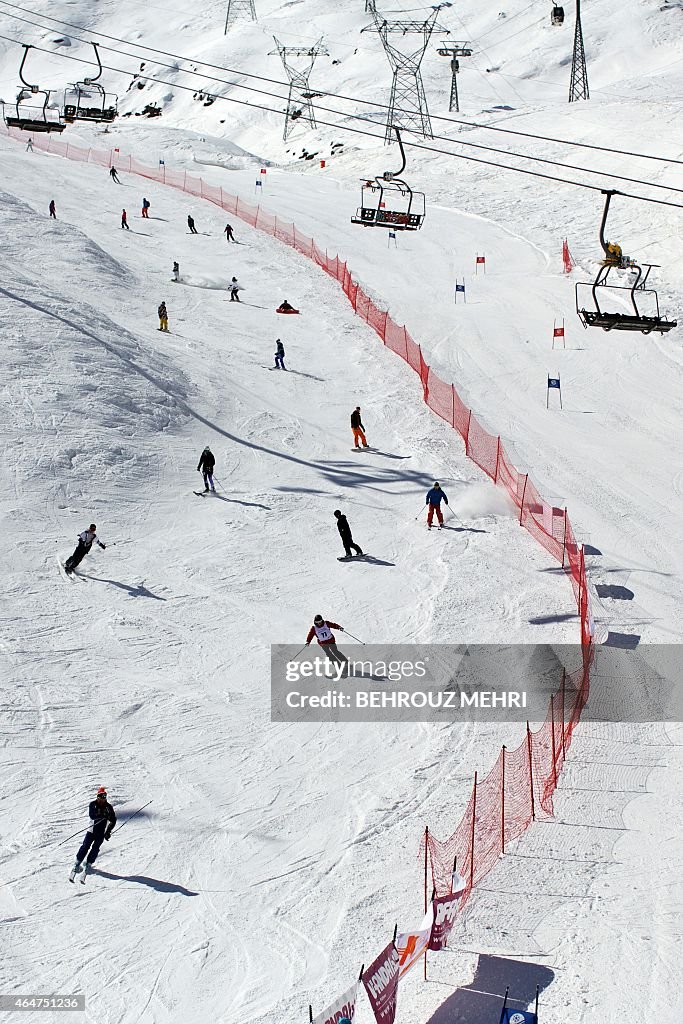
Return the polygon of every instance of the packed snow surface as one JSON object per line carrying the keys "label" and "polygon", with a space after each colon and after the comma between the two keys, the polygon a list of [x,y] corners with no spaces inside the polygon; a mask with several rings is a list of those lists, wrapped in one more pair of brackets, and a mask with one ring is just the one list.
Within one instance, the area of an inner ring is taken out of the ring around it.
{"label": "packed snow surface", "polygon": [[[573,643],[579,624],[568,579],[516,522],[515,510],[465,457],[458,436],[424,407],[417,377],[356,318],[337,286],[304,258],[230,217],[240,246],[225,243],[225,216],[212,205],[124,173],[117,187],[104,169],[27,151],[2,135],[0,142],[2,520],[6,568],[2,607],[2,846],[0,852],[1,992],[87,993],[86,1021],[301,1021],[333,999],[400,929],[421,920],[422,880],[415,854],[424,823],[446,836],[461,815],[475,770],[486,773],[502,744],[517,745],[523,726],[276,725],[270,722],[269,644],[303,643],[315,612],[342,623],[363,640],[402,643]],[[351,226],[361,179],[397,165],[395,147],[340,129],[359,110],[381,122],[390,82],[388,66],[361,0],[345,6],[256,0],[259,20],[223,32],[226,3],[187,9],[117,0],[99,5],[35,1],[30,14],[0,3],[1,36],[46,47],[30,54],[29,79],[58,90],[87,71],[58,55],[89,56],[89,31],[145,46],[282,80],[273,40],[328,44],[310,79],[317,88],[370,99],[378,108],[328,100],[346,115],[319,114],[341,127],[297,128],[286,144],[281,141],[283,102],[157,65],[148,51],[102,57],[129,74],[105,73],[124,114],[109,131],[70,126],[63,138],[192,172],[277,214],[347,260],[365,289],[419,340],[427,358],[555,504],[568,507],[616,646],[680,642],[683,486],[680,328],[662,337],[580,330],[572,286],[596,271],[601,194],[411,149],[406,176],[429,200],[424,229],[389,248],[385,234]],[[445,955],[430,958],[430,983],[417,967],[401,985],[398,1021],[458,1020],[452,994],[491,955],[543,968],[542,1021],[615,1022],[642,1002],[661,1024],[677,1021],[676,955],[681,939],[680,727],[585,725],[579,729],[556,801],[557,823],[537,823],[473,897]],[[460,72],[462,118],[680,159],[681,7],[629,0],[619,10],[599,0],[584,12],[591,103],[565,104],[573,19],[552,30],[547,7],[510,1],[499,10],[464,0],[438,20],[476,50]],[[679,210],[616,198],[610,232],[627,252],[662,266],[652,273],[665,312],[683,313],[683,256]],[[611,180],[610,172],[681,188],[680,167],[504,136],[434,121],[455,153],[469,140],[583,165],[588,174],[535,165],[548,173],[662,198],[663,192]],[[103,782],[123,823],[147,800],[152,803],[103,849],[85,888],[66,880],[73,858],[88,801]],[[422,68],[432,113],[446,114],[449,74],[431,45]],[[420,522],[426,489],[439,479],[456,514],[439,534]],[[57,568],[91,521],[108,548],[88,555],[75,581]],[[343,564],[333,509],[344,509],[368,561]],[[0,38],[0,96],[14,98],[20,48]],[[203,496],[196,461],[207,443],[217,456],[218,496]],[[348,413],[360,403],[372,451],[353,453]],[[561,374],[564,409],[545,409],[547,375]],[[206,101],[206,94],[261,101],[279,112]],[[564,236],[580,266],[564,278],[560,255]],[[568,348],[551,350],[552,327],[565,318]],[[469,1006],[468,1024],[495,1018],[496,1009]],[[272,369],[277,337],[285,343],[287,372]],[[160,301],[169,309],[170,335],[155,331]],[[285,296],[303,312],[295,319],[273,312]],[[454,305],[454,283],[465,278],[468,303]],[[240,304],[228,302],[233,273],[243,286]],[[157,84],[130,81],[142,61]],[[163,108],[152,122],[138,115],[149,101]],[[486,274],[473,275],[475,254],[486,254]],[[358,1024],[372,1020],[368,1003],[359,1003]],[[139,217],[143,195],[151,201],[149,221]]]}

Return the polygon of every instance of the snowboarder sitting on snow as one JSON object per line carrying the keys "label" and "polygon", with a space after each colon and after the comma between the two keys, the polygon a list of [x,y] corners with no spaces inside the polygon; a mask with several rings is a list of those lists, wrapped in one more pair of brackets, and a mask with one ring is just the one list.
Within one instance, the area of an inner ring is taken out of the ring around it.
{"label": "snowboarder sitting on snow", "polygon": [[325,620],[319,614],[314,617],[314,622],[309,631],[306,642],[306,646],[310,645],[314,635],[316,636],[318,644],[322,647],[327,657],[333,663],[337,663],[348,667],[348,660],[338,649],[336,645],[336,639],[331,630],[337,629],[344,633],[344,629],[341,625]]}
{"label": "snowboarder sitting on snow", "polygon": [[347,557],[352,557],[352,548],[358,556],[362,556],[363,552],[360,547],[353,542],[351,530],[346,517],[340,510],[335,510],[334,515],[337,519],[337,526],[345,551]]}
{"label": "snowboarder sitting on snow", "polygon": [[187,222],[189,229],[192,234],[196,234],[198,233],[195,226],[195,222],[192,216],[188,214]]}
{"label": "snowboarder sitting on snow", "polygon": [[236,239],[234,237],[233,230],[232,226],[228,223],[223,231],[226,235],[226,241],[229,242],[231,241],[236,243]]}
{"label": "snowboarder sitting on snow", "polygon": [[285,299],[280,305],[277,310],[277,312],[287,312],[291,311],[295,308],[289,304],[288,300]]}
{"label": "snowboarder sitting on snow", "polygon": [[76,856],[76,860],[69,880],[74,881],[75,874],[82,870],[81,865],[84,858],[88,855],[85,872],[88,873],[96,859],[103,841],[109,841],[117,820],[113,807],[108,802],[105,787],[100,787],[97,792],[96,799],[89,804],[90,827]]}
{"label": "snowboarder sitting on snow", "polygon": [[428,492],[426,496],[426,503],[429,507],[427,520],[429,529],[431,529],[434,512],[435,512],[438,520],[440,529],[443,523],[443,517],[440,506],[443,499],[448,506],[448,499],[445,493],[440,487],[439,483],[435,482],[432,488]]}
{"label": "snowboarder sitting on snow", "polygon": [[174,274],[173,280],[178,283],[179,279],[179,263],[176,261],[174,261],[173,266],[173,276]]}
{"label": "snowboarder sitting on snow", "polygon": [[367,448],[368,446],[364,432],[364,428],[361,419],[361,411],[360,406],[357,406],[355,410],[351,414],[351,426],[354,438],[354,446],[357,450],[359,447],[359,441],[361,441],[363,448]]}
{"label": "snowboarder sitting on snow", "polygon": [[111,167],[109,173],[110,176],[112,180],[116,183],[120,183],[116,169],[113,167]]}
{"label": "snowboarder sitting on snow", "polygon": [[215,463],[215,457],[207,445],[201,454],[197,470],[202,471],[205,485],[205,492],[210,491],[215,494],[213,475]]}
{"label": "snowboarder sitting on snow", "polygon": [[286,370],[284,363],[285,352],[283,344],[280,339],[276,340],[275,364],[275,368],[281,368],[282,370]]}
{"label": "snowboarder sitting on snow", "polygon": [[228,286],[230,293],[230,301],[240,301],[238,293],[241,288],[237,279],[233,276],[229,285]]}
{"label": "snowboarder sitting on snow", "polygon": [[143,218],[148,219],[148,211],[151,205],[149,201],[143,196],[142,203],[142,210],[141,214]]}
{"label": "snowboarder sitting on snow", "polygon": [[56,208],[55,199],[51,199],[49,206],[49,214],[51,218],[56,218]]}
{"label": "snowboarder sitting on snow", "polygon": [[159,330],[164,332],[168,332],[168,315],[166,305],[163,301],[158,308],[158,313],[160,324]]}
{"label": "snowboarder sitting on snow", "polygon": [[65,570],[68,574],[73,571],[90,551],[92,547],[93,543],[97,543],[99,547],[105,550],[106,546],[96,537],[96,525],[91,523],[88,529],[79,534],[77,546],[74,552],[67,560],[65,564]]}

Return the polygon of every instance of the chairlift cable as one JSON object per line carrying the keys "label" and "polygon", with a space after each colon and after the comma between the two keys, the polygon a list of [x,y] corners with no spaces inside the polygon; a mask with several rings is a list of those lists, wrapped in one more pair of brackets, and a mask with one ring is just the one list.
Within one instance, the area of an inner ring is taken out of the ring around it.
{"label": "chairlift cable", "polygon": [[[559,138],[492,125],[436,114],[429,114],[433,120],[512,135],[569,146],[683,166],[683,160],[674,158]],[[73,24],[62,20],[39,14],[7,0],[0,0],[2,4],[15,10],[20,10],[36,18],[42,19],[139,49],[197,65],[288,88],[290,83],[284,81],[250,73],[242,69],[228,68],[128,41],[124,39]],[[326,90],[326,95],[342,100],[382,109],[389,110],[389,105]],[[8,15],[19,20],[24,20],[15,15]],[[221,81],[210,76],[206,76],[210,80]],[[141,59],[139,55],[132,55],[137,59]],[[43,30],[48,26],[39,25]],[[233,85],[237,83],[225,83]]]}
{"label": "chairlift cable", "polygon": [[[604,191],[601,186],[500,163],[495,161],[451,151],[422,142],[405,140],[404,145],[410,148],[493,167],[501,170],[519,173],[559,183],[591,190],[597,192]],[[317,119],[317,123],[334,129],[383,141],[384,134],[378,134],[348,125]],[[265,111],[281,116],[283,111],[268,105],[225,96],[216,96],[216,100]],[[185,85],[139,73],[134,73],[137,79],[167,86],[172,89],[194,93],[198,91],[196,86]],[[622,196],[643,202],[683,209],[683,204],[627,192],[620,192]],[[81,63],[91,63],[81,58],[67,54],[57,54],[43,47],[33,46],[36,50]],[[357,116],[348,115],[338,111],[332,111],[346,117],[379,126],[370,119]],[[104,69],[119,74],[132,75],[130,71],[103,64]],[[12,38],[0,34],[0,38],[16,45],[22,45]],[[595,172],[610,177],[609,172]],[[446,140],[454,144],[461,144],[454,140]],[[200,72],[182,72],[197,75]],[[642,182],[646,186],[650,187],[652,183]],[[243,87],[255,91],[260,91],[249,87]],[[521,159],[536,159],[526,157]]]}
{"label": "chairlift cable", "polygon": [[[683,194],[683,188],[648,181],[594,168],[585,167],[545,157],[535,156],[486,145],[442,135],[436,135],[432,138],[450,145],[458,145],[527,161],[574,170],[580,173],[598,175],[634,184],[665,191]],[[202,78],[203,84],[207,80],[229,85],[234,88],[274,98],[285,102],[287,97],[273,92],[211,76],[205,75],[197,71],[179,69],[174,66],[158,60],[153,60],[160,67],[164,67],[182,74],[195,75]],[[352,114],[324,105],[316,104],[316,109],[336,115],[370,124],[374,127],[377,123],[374,119],[358,114]],[[138,55],[125,51],[103,45],[103,48],[119,55],[139,59]],[[81,60],[71,55],[62,54],[56,55],[66,59]],[[161,84],[174,85],[154,77],[151,81],[157,81]],[[27,20],[14,15],[10,16],[21,21]],[[228,97],[222,96],[217,98],[230,101]],[[34,22],[25,22],[36,27]],[[110,69],[122,73],[119,69]],[[321,120],[321,124],[330,124]],[[410,133],[411,129],[402,129]],[[342,127],[338,125],[331,125],[337,128]],[[138,74],[138,78],[145,77]],[[81,39],[80,42],[88,42]],[[122,72],[128,74],[131,72]]]}

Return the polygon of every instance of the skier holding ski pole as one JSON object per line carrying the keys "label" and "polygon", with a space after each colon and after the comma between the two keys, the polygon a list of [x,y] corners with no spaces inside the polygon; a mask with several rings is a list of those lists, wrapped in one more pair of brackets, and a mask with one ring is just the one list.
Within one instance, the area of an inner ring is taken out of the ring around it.
{"label": "skier holding ski pole", "polygon": [[439,482],[435,481],[433,487],[427,492],[426,499],[426,505],[428,505],[428,511],[427,520],[428,528],[431,529],[433,518],[435,511],[439,525],[440,530],[443,525],[443,516],[440,505],[443,499],[448,507],[448,499],[444,491],[441,490]]}
{"label": "skier holding ski pole", "polygon": [[331,621],[324,620],[322,616],[317,614],[307,636],[306,646],[310,645],[314,635],[329,661],[335,664],[340,664],[344,666],[344,674],[348,673],[348,659],[338,649],[336,645],[336,639],[332,631],[334,629],[344,632],[344,627]]}
{"label": "skier holding ski pole", "polygon": [[[89,816],[91,824],[77,853],[74,866],[68,879],[73,883],[77,873],[83,870],[82,884],[85,884],[85,880],[97,857],[103,841],[109,841],[117,819],[113,807],[108,803],[106,788],[100,787],[97,792],[96,799],[89,804]],[[82,869],[82,861],[87,856],[86,869]]]}

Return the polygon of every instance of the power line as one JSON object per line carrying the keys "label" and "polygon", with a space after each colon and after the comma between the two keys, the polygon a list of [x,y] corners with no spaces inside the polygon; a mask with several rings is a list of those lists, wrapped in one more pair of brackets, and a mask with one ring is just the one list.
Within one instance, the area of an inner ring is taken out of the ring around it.
{"label": "power line", "polygon": [[[675,158],[656,155],[564,139],[487,124],[449,117],[445,115],[432,115],[435,119],[451,124],[514,135],[526,138],[580,148],[683,166],[683,160]],[[142,50],[189,63],[283,87],[289,86],[284,81],[250,73],[243,70],[221,66],[135,43],[91,29],[84,28],[62,20],[39,14],[7,0],[0,0],[0,3],[15,10],[20,10],[36,18],[51,21],[61,25]],[[351,102],[388,111],[388,105],[341,93],[329,92],[326,94],[336,99]],[[48,26],[28,22],[44,29]],[[9,15],[17,20],[25,20],[13,15]],[[225,84],[237,85],[237,83],[226,82]],[[141,58],[137,55],[132,55],[137,59]],[[112,52],[120,52],[114,48]]]}
{"label": "power line", "polygon": [[[518,167],[460,153],[456,153],[439,147],[413,141],[406,141],[404,144],[412,148],[467,161],[546,180],[599,192],[603,191],[601,186]],[[384,137],[374,133],[345,124],[325,121],[318,118],[318,123],[327,127],[379,140]],[[167,86],[173,89],[196,93],[197,87],[173,82],[137,72],[135,75],[136,79]],[[267,105],[225,96],[216,96],[217,100],[281,115],[282,111]],[[622,196],[643,202],[683,209],[683,204],[627,192],[618,192]],[[91,61],[68,54],[57,54],[43,47],[32,45],[33,49],[83,64],[91,64]],[[131,75],[130,71],[104,64],[103,69],[119,74]],[[15,45],[25,45],[9,37],[0,34],[1,38]],[[376,125],[372,120],[358,116],[350,118],[355,120]],[[182,69],[172,68],[180,73],[199,76],[199,72],[183,71]],[[241,87],[251,91],[264,92],[250,87]],[[506,151],[496,151],[508,155],[517,156]],[[521,159],[542,159],[521,156]],[[343,111],[331,111],[346,116]],[[111,51],[110,47],[102,47]],[[643,182],[646,186],[651,183]]]}
{"label": "power line", "polygon": [[[452,139],[447,136],[435,135],[434,139],[452,145],[457,145],[516,159],[574,170],[580,173],[596,175],[664,191],[683,194],[683,189],[618,174],[614,172],[600,170],[542,157],[530,155],[461,139]],[[165,67],[178,73],[201,77],[203,89],[207,81],[230,85],[231,87],[276,99],[285,101],[289,111],[291,103],[291,89],[287,96],[281,95],[268,90],[223,79],[196,71],[186,70],[154,58],[153,63],[160,67]],[[377,122],[373,119],[359,114],[353,114],[324,105],[318,105],[318,109],[339,116],[375,126]],[[116,54],[139,59],[138,55],[102,44],[102,48]],[[16,15],[9,16],[36,27],[42,27]],[[67,59],[82,60],[71,55],[58,53],[54,55]],[[161,84],[173,84],[157,78],[150,78],[151,82],[157,81]],[[225,100],[230,98],[223,96],[217,98]],[[82,39],[76,40],[82,42],[88,42]],[[333,127],[342,127],[336,123]],[[137,78],[145,77],[137,74]],[[120,72],[122,69],[112,69]],[[330,122],[320,122],[328,125]],[[508,168],[519,170],[519,168]],[[43,52],[53,52],[45,50]]]}

